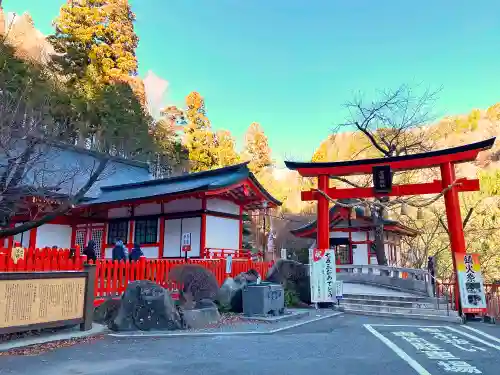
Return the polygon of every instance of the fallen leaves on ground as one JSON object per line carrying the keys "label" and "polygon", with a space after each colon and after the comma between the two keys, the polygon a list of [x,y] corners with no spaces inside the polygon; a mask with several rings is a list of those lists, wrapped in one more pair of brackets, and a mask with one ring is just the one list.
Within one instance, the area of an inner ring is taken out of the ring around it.
{"label": "fallen leaves on ground", "polygon": [[56,349],[74,346],[74,345],[91,343],[104,338],[104,335],[95,335],[86,337],[69,339],[50,342],[32,345],[26,347],[16,348],[11,349],[6,351],[0,352],[0,356],[34,356],[42,354]]}

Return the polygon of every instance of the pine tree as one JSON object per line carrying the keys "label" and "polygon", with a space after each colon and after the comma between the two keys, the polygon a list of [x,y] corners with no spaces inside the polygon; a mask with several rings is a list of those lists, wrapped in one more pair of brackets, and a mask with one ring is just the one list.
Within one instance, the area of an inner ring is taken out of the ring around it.
{"label": "pine tree", "polygon": [[260,173],[263,169],[272,165],[273,161],[271,157],[271,150],[268,144],[268,139],[261,127],[260,124],[254,122],[250,126],[245,135],[245,144],[244,155],[250,162],[249,167],[252,172],[256,174]]}

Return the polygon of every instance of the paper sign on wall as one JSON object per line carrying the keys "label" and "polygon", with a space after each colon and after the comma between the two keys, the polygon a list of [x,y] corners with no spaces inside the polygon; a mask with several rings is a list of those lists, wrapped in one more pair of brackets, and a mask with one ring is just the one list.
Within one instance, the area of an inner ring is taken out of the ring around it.
{"label": "paper sign on wall", "polygon": [[182,251],[187,252],[191,251],[191,233],[184,233],[182,234],[182,238],[181,245]]}
{"label": "paper sign on wall", "polygon": [[484,284],[480,265],[479,254],[475,254],[455,253],[455,259],[457,270],[458,281],[460,293],[460,299],[463,313],[483,313],[487,311],[486,298],[484,288]]}
{"label": "paper sign on wall", "polygon": [[310,249],[309,252],[310,276],[311,300],[313,303],[324,302],[336,302],[336,297],[335,291],[336,285],[336,273],[335,254],[334,249]]}

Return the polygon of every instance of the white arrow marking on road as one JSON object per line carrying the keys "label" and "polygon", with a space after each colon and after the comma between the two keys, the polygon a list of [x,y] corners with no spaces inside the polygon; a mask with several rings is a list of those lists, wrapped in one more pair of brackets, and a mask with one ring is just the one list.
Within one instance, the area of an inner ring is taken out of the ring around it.
{"label": "white arrow marking on road", "polygon": [[462,331],[448,326],[446,326],[447,329],[460,334],[467,337],[479,342],[485,345],[496,349],[500,351],[500,346],[495,345],[475,336]]}
{"label": "white arrow marking on road", "polygon": [[405,352],[399,347],[390,340],[377,331],[369,324],[362,324],[366,329],[379,339],[397,354],[401,358],[406,362],[420,375],[432,375],[416,361]]}
{"label": "white arrow marking on road", "polygon": [[464,326],[462,327],[477,333],[489,339],[500,343],[500,339],[487,333],[482,331],[478,329],[473,328],[468,326]]}

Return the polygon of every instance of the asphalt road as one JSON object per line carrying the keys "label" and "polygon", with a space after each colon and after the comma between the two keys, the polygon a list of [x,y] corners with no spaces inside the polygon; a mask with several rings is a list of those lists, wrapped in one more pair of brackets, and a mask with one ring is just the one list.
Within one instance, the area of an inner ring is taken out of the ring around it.
{"label": "asphalt road", "polygon": [[420,321],[389,319],[348,315],[334,317],[271,335],[208,337],[118,339],[109,337],[101,341],[60,349],[37,356],[29,357],[12,356],[0,358],[0,374],[53,375],[79,374],[140,375],[164,374],[173,375],[244,375],[248,374],[305,375],[347,375],[427,374],[437,375],[466,373],[499,374],[500,354],[500,326],[492,326],[481,323],[473,323],[466,326],[480,331],[470,330],[462,326]]}

